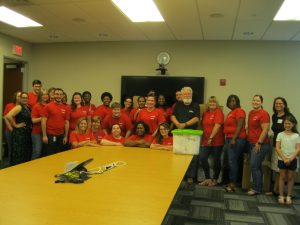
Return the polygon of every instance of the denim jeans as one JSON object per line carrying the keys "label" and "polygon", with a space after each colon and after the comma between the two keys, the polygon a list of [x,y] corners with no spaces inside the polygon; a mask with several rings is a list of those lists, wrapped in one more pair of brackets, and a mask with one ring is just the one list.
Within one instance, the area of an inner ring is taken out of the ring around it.
{"label": "denim jeans", "polygon": [[223,146],[202,146],[200,150],[199,158],[199,162],[200,161],[205,174],[205,178],[208,179],[210,179],[211,178],[210,173],[210,167],[208,161],[209,156],[211,153],[213,158],[214,164],[213,169],[214,173],[213,178],[214,179],[218,180],[221,169],[221,156],[223,148]]}
{"label": "denim jeans", "polygon": [[249,144],[250,149],[250,165],[253,182],[253,190],[258,193],[260,193],[262,192],[263,180],[262,167],[262,163],[270,147],[269,143],[262,143],[261,146],[260,151],[257,153],[256,154],[254,150],[255,144]]}
{"label": "denim jeans", "polygon": [[42,146],[42,135],[40,134],[33,134],[31,135],[32,139],[32,160],[35,159],[39,158],[41,156]]}
{"label": "denim jeans", "polygon": [[240,160],[243,160],[243,158],[242,158],[244,150],[246,146],[246,139],[242,138],[237,138],[236,140],[236,144],[234,145],[230,145],[231,138],[226,138],[226,142],[228,146],[228,153],[229,173],[229,178],[230,182],[235,183],[236,183],[240,180],[239,179]]}

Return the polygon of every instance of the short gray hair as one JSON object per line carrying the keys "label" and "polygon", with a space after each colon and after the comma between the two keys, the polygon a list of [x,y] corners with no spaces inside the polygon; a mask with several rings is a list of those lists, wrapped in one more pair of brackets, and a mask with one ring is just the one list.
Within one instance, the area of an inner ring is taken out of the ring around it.
{"label": "short gray hair", "polygon": [[181,93],[185,92],[189,92],[189,93],[193,94],[193,91],[191,87],[184,87],[181,89]]}

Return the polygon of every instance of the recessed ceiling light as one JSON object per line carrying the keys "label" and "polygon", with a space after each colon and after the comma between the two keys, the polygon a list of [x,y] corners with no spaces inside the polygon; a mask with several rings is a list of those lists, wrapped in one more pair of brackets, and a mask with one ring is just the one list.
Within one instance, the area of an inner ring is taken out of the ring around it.
{"label": "recessed ceiling light", "polygon": [[300,8],[300,1],[298,0],[285,0],[274,18],[275,21],[283,21],[290,20],[299,21],[300,19],[300,12],[299,14]]}
{"label": "recessed ceiling light", "polygon": [[34,21],[29,18],[22,15],[18,13],[3,6],[0,6],[0,21],[11,25],[19,28],[24,27],[38,27],[42,26],[42,25]]}
{"label": "recessed ceiling light", "polygon": [[132,22],[164,22],[164,20],[153,0],[111,0]]}

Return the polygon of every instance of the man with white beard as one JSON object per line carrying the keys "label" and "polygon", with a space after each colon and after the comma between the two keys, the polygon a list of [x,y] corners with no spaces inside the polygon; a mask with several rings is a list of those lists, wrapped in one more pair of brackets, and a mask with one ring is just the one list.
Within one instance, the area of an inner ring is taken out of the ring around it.
{"label": "man with white beard", "polygon": [[[177,102],[172,115],[171,120],[175,126],[179,129],[197,129],[200,116],[200,111],[198,103],[193,102],[192,100],[193,90],[189,87],[183,87],[181,91],[182,97],[182,101]],[[186,175],[187,181],[190,185],[191,184],[197,179],[198,157],[199,156],[194,156],[188,169]]]}

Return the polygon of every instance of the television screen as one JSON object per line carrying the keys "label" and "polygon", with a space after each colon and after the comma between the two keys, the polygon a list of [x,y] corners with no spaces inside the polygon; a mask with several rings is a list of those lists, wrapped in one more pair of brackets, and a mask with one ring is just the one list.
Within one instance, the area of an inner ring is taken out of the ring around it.
{"label": "television screen", "polygon": [[193,89],[193,101],[197,102],[200,104],[202,104],[204,100],[204,77],[193,77],[179,76],[174,77],[162,76],[126,76],[121,76],[121,96],[122,104],[126,96],[146,96],[149,91],[154,90],[158,96],[159,93],[164,95],[169,106],[171,106],[175,101],[175,94],[177,90],[181,90],[181,88],[188,86]]}

